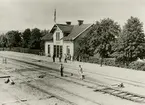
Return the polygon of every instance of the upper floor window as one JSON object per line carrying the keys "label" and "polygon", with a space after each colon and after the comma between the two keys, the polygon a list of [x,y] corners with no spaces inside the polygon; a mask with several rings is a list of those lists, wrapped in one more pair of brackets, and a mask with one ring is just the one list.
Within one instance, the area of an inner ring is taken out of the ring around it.
{"label": "upper floor window", "polygon": [[56,39],[57,41],[60,40],[60,32],[56,32]]}

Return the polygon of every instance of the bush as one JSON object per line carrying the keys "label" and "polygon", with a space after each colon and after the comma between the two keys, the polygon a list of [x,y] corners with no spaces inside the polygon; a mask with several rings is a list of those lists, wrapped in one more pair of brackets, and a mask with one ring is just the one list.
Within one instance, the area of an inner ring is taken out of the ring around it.
{"label": "bush", "polygon": [[87,62],[92,63],[100,64],[100,59],[98,58],[92,58],[94,57],[88,59],[90,60]]}
{"label": "bush", "polygon": [[[103,65],[109,66],[113,66],[117,67],[126,68],[130,69],[139,70],[145,71],[145,62],[141,62],[135,61],[131,63],[127,66],[125,64],[118,62],[116,62],[115,58],[104,58],[103,63]],[[98,58],[90,58],[88,62],[91,63],[101,64],[100,63],[100,59]]]}
{"label": "bush", "polygon": [[[18,47],[14,47],[10,49],[8,48],[4,48],[5,52],[6,51],[11,51],[18,52],[27,53],[41,55],[39,54],[44,52],[41,51],[40,53],[40,49],[34,49],[24,48]],[[0,48],[0,52],[1,50],[2,52],[3,48]],[[40,54],[43,55],[45,54]]]}
{"label": "bush", "polygon": [[135,62],[130,63],[128,67],[130,69],[140,70],[145,71],[145,62],[141,62],[133,61]]}
{"label": "bush", "polygon": [[[116,62],[114,58],[104,58],[103,61],[103,65],[112,66],[116,66]],[[90,58],[88,62],[91,63],[101,64],[100,59],[98,58]]]}
{"label": "bush", "polygon": [[106,58],[103,60],[103,64],[109,66],[116,66],[116,63],[114,58]]}

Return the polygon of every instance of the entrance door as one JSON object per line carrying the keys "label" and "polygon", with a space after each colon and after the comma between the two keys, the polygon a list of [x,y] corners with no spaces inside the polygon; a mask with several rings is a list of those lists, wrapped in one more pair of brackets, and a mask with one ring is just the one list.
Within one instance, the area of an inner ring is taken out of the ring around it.
{"label": "entrance door", "polygon": [[50,54],[50,45],[48,45],[48,54]]}
{"label": "entrance door", "polygon": [[56,57],[59,57],[60,54],[62,57],[62,46],[60,45],[54,45],[54,53]]}
{"label": "entrance door", "polygon": [[60,53],[59,49],[59,45],[57,45],[56,48],[56,57],[59,57],[59,53]]}

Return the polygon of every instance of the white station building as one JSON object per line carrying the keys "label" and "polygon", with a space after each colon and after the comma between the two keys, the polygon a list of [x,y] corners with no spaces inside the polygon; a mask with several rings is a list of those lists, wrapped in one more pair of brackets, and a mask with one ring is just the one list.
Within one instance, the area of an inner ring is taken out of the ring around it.
{"label": "white station building", "polygon": [[71,22],[66,22],[66,24],[55,24],[50,31],[49,35],[46,35],[41,39],[45,41],[45,55],[48,56],[52,57],[54,54],[57,58],[58,57],[61,55],[63,57],[67,55],[70,56],[71,60],[77,55],[78,41],[78,40],[86,35],[87,35],[93,24],[83,24],[83,20],[78,20],[78,24],[76,25],[71,25]]}

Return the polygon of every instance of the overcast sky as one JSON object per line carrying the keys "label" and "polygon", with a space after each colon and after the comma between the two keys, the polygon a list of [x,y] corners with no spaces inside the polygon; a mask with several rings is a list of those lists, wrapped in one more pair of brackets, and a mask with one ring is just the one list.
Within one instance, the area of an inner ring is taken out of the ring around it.
{"label": "overcast sky", "polygon": [[99,20],[105,18],[111,18],[118,22],[119,24],[123,25],[130,16],[134,16],[139,18],[144,24],[145,22],[145,0],[0,0],[0,29],[1,31],[8,30],[23,30],[27,28],[32,28],[36,27],[42,29],[51,29],[54,23],[53,21],[54,11],[55,7],[57,11],[57,23],[64,23],[67,21],[72,21],[72,24],[77,24],[77,20],[79,19],[83,19],[85,24],[86,23],[95,23],[96,20]]}

